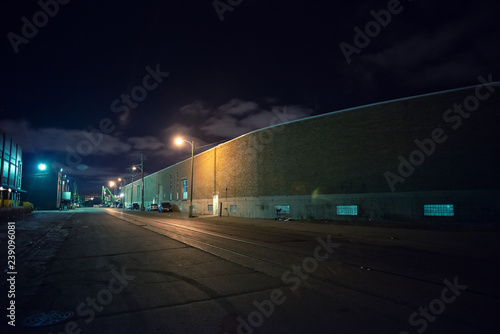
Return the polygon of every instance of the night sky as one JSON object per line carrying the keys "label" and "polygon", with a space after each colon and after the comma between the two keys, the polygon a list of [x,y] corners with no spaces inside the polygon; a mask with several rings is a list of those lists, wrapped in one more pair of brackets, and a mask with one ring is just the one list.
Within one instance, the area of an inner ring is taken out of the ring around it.
{"label": "night sky", "polygon": [[276,123],[276,112],[284,116],[282,122],[382,101],[474,85],[479,75],[500,79],[500,4],[496,1],[432,1],[428,0],[376,1],[246,0],[110,1],[56,0],[28,1],[2,1],[0,25],[2,36],[1,52],[0,127],[22,145],[25,173],[33,172],[37,163],[43,161],[56,168],[63,167],[69,176],[77,180],[80,192],[98,192],[107,181],[128,175],[127,167],[140,162],[140,153],[144,154],[145,173],[151,173],[189,157],[190,145],[180,148],[172,144],[177,133],[194,140],[205,149],[212,143],[220,142]]}

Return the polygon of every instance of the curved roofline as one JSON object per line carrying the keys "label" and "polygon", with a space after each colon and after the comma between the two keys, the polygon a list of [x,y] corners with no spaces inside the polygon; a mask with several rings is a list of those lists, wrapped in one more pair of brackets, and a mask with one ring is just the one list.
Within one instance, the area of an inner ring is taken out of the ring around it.
{"label": "curved roofline", "polygon": [[334,114],[353,110],[366,108],[374,106],[386,104],[419,98],[423,97],[436,95],[474,88],[480,86],[500,86],[500,81],[484,84],[474,85],[458,88],[446,90],[430,93],[421,94],[413,96],[401,98],[394,99],[381,102],[377,102],[364,105],[360,106],[352,107],[335,111],[322,114],[285,122],[254,130],[229,140],[214,147],[221,146],[230,142],[236,140],[253,133],[288,124],[297,122],[304,121],[327,116]]}
{"label": "curved roofline", "polygon": [[[381,102],[377,102],[365,105],[353,107],[348,108],[313,116],[285,122],[254,130],[234,138],[230,139],[211,148],[201,152],[195,155],[194,157],[203,154],[220,146],[224,145],[241,138],[260,131],[264,131],[276,127],[297,122],[305,121],[317,118],[329,116],[333,114],[349,111],[367,108],[369,107],[397,102],[419,98],[423,97],[436,95],[454,92],[473,88],[481,86],[500,86],[500,81],[497,81],[486,84],[481,84],[452,89],[429,93],[421,94],[413,96],[389,100]],[[147,177],[151,176],[164,170],[175,166],[190,160],[192,158],[190,157],[167,167],[161,169],[151,174],[147,175]],[[136,181],[132,182],[135,183]]]}

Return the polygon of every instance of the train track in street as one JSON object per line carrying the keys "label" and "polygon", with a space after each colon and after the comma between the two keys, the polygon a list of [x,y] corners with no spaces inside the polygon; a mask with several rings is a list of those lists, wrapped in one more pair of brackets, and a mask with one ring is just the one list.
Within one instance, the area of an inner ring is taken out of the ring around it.
{"label": "train track in street", "polygon": [[[358,251],[357,256],[345,256],[345,248],[356,249],[351,241],[341,238],[333,238],[329,241],[330,236],[303,232],[280,230],[273,231],[267,230],[263,239],[271,239],[271,242],[258,240],[258,236],[248,235],[233,228],[228,232],[209,225],[209,219],[202,223],[196,220],[170,219],[157,216],[139,215],[109,210],[108,213],[120,219],[251,269],[282,281],[284,287],[293,290],[299,286],[310,293],[318,294],[327,298],[339,298],[354,303],[365,312],[377,314],[380,310],[365,305],[379,305],[391,315],[401,313],[408,315],[435,299],[446,285],[445,281],[452,282],[455,277],[462,283],[463,276],[453,276],[453,265],[439,273],[426,274],[425,269],[419,272],[419,268],[408,269],[394,266],[389,270],[385,264],[380,266],[370,261],[363,261],[363,253]],[[467,286],[463,299],[474,305],[497,305],[500,299],[495,292],[482,291],[475,286]],[[469,320],[482,317],[481,311],[472,309],[477,316],[464,317],[450,312],[440,317],[450,325],[469,327],[489,333],[488,326],[483,326],[481,321]],[[443,262],[453,262],[453,257],[436,254],[411,254],[411,250],[405,250],[410,257],[442,257]],[[323,248],[316,253],[324,257],[319,262],[314,255],[317,247],[330,243],[332,254],[327,254]],[[395,250],[378,246],[362,245],[367,250],[390,252]]]}

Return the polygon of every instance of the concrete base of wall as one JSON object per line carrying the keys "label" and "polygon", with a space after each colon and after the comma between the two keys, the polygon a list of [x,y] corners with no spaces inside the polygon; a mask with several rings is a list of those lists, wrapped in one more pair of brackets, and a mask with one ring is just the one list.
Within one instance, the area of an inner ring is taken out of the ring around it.
{"label": "concrete base of wall", "polygon": [[[384,193],[350,194],[324,194],[308,196],[272,196],[232,198],[222,199],[222,216],[230,216],[254,218],[276,218],[275,208],[280,206],[284,208],[289,207],[289,213],[282,213],[283,216],[298,219],[364,220],[383,221],[424,221],[447,222],[468,222],[495,223],[500,215],[500,190],[473,190],[475,191]],[[453,204],[454,216],[424,216],[424,208],[425,204]],[[214,211],[209,211],[209,205],[213,205],[212,199],[192,201],[195,206],[195,214],[213,214]],[[357,206],[357,215],[337,215],[337,206],[348,206]],[[183,203],[182,210],[187,212],[189,207],[188,203]]]}

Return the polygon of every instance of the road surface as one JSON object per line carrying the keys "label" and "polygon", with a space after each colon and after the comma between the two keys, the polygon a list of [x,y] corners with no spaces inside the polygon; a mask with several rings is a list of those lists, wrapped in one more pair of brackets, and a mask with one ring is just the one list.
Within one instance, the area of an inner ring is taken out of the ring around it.
{"label": "road surface", "polygon": [[15,223],[16,259],[16,274],[8,276],[7,257],[8,225],[2,225],[1,239],[4,276],[0,291],[5,297],[12,286],[7,278],[15,276],[15,298],[4,298],[4,315],[9,315],[8,302],[15,300],[15,327],[8,325],[11,318],[4,316],[2,326],[13,333],[354,333],[497,333],[500,328],[497,320],[500,307],[500,290],[498,278],[500,240],[498,231],[415,229],[306,223],[221,217],[189,219],[178,214],[107,209],[79,209],[71,211],[41,211]]}

